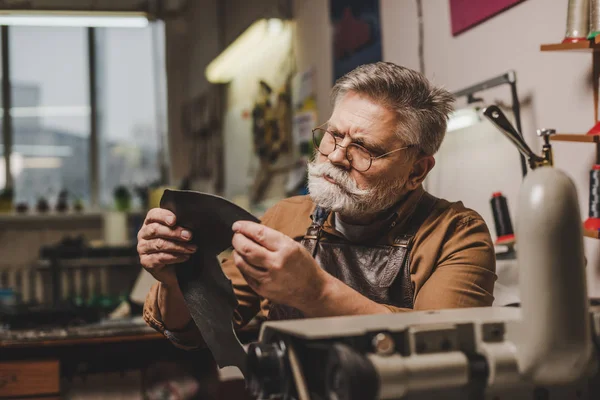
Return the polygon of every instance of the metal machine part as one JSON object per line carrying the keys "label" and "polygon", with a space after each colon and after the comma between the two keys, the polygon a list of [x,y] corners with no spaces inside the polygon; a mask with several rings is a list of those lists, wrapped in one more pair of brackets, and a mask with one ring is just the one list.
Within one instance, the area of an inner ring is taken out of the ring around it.
{"label": "metal machine part", "polygon": [[553,166],[553,159],[552,148],[550,142],[550,136],[555,135],[557,131],[554,129],[537,129],[537,135],[543,138],[544,142],[542,149],[542,157],[547,161],[548,165]]}
{"label": "metal machine part", "polygon": [[534,153],[524,140],[522,135],[516,130],[505,115],[498,106],[492,105],[483,110],[483,114],[516,146],[523,156],[527,157],[531,170],[543,166],[553,166],[552,149],[548,137],[556,133],[554,129],[541,129],[537,132],[539,136],[544,138],[544,143],[541,156]]}
{"label": "metal machine part", "polygon": [[[259,341],[249,349],[250,360],[265,359],[249,365],[247,377],[254,394],[261,399],[334,399],[338,400],[405,399],[548,399],[600,399],[600,376],[597,371],[600,354],[600,307],[588,307],[581,226],[576,190],[571,180],[562,172],[554,168],[537,168],[526,176],[520,194],[517,234],[520,238],[518,260],[521,266],[520,287],[522,295],[521,308],[499,307],[426,311],[388,315],[375,315],[268,322],[263,325]],[[290,355],[285,349],[294,347],[294,359],[301,373],[291,374]],[[299,397],[296,388],[300,382],[304,395]],[[272,359],[263,358],[264,353],[272,355]]]}

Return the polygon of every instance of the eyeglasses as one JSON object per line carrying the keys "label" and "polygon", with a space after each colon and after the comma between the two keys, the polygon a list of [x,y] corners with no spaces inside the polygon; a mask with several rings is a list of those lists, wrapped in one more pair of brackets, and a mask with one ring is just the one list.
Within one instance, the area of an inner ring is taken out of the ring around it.
{"label": "eyeglasses", "polygon": [[347,146],[343,146],[338,143],[344,138],[340,135],[336,136],[335,134],[322,128],[316,128],[312,130],[313,136],[313,143],[318,152],[324,156],[328,156],[335,151],[337,147],[339,147],[346,150],[346,157],[347,159],[354,169],[360,172],[365,172],[371,167],[373,160],[379,159],[401,150],[403,150],[414,147],[416,145],[410,145],[400,148],[391,151],[378,156],[372,156],[371,152],[364,147],[355,143],[351,143]]}

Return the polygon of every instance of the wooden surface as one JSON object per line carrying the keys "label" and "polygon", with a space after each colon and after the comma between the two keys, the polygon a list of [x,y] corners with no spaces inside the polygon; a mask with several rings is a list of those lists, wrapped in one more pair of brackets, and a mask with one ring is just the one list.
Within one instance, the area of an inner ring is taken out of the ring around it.
{"label": "wooden surface", "polygon": [[539,47],[541,51],[564,51],[587,52],[594,52],[600,50],[600,44],[593,41],[584,40],[576,43],[561,43],[543,44]]}
{"label": "wooden surface", "polygon": [[97,344],[118,343],[136,341],[163,340],[167,340],[163,335],[157,332],[148,332],[150,333],[123,335],[90,337],[68,338],[70,337],[44,340],[4,340],[0,341],[0,349],[5,348],[20,348],[66,346],[88,344]]}
{"label": "wooden surface", "polygon": [[22,400],[61,400],[61,398],[59,397],[50,396],[52,397],[43,396],[45,397],[28,397],[25,399]]}
{"label": "wooden surface", "polygon": [[42,361],[22,361],[0,362],[0,397],[8,397],[59,394],[60,388],[60,369],[58,360],[46,360]]}
{"label": "wooden surface", "polygon": [[550,136],[550,140],[553,141],[579,142],[584,143],[600,143],[600,135],[573,134],[558,134]]}

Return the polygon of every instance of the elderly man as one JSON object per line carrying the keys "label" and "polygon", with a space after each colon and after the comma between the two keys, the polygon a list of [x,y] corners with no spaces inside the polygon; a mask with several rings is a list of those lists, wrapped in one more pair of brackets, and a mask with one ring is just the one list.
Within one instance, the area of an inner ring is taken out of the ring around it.
{"label": "elderly man", "polygon": [[[309,196],[289,198],[281,201],[265,213],[261,224],[241,220],[233,225],[232,257],[222,263],[223,271],[232,280],[239,305],[234,317],[235,327],[242,327],[261,311],[270,319],[337,316],[492,305],[495,276],[495,255],[488,229],[480,215],[462,205],[435,198],[423,190],[422,182],[435,164],[434,155],[442,143],[453,98],[447,91],[433,86],[419,73],[390,63],[380,62],[358,67],[337,81],[332,91],[333,112],[326,124],[314,130],[315,158],[308,168]],[[189,243],[192,233],[178,227],[175,216],[167,210],[155,209],[150,211],[138,236],[138,249],[143,266],[159,281],[149,293],[143,313],[146,321],[182,347],[195,348],[203,342],[187,309],[172,266],[189,258],[196,248]]]}

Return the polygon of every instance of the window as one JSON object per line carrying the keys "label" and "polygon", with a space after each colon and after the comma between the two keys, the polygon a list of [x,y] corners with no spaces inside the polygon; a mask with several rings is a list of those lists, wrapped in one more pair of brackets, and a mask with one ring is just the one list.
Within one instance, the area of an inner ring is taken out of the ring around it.
{"label": "window", "polygon": [[12,94],[13,145],[11,158],[16,202],[26,202],[33,206],[39,197],[44,197],[53,204],[60,191],[67,190],[70,196],[89,202],[90,189],[89,180],[89,150],[90,120],[87,33],[86,28],[48,27],[14,27],[9,30],[10,67]]}
{"label": "window", "polygon": [[161,41],[155,44],[153,37],[163,38],[163,24],[160,22],[143,29],[109,28],[97,29],[96,40],[98,55],[98,79],[100,150],[100,188],[101,204],[108,206],[112,204],[114,190],[119,186],[124,186],[130,191],[134,191],[136,187],[144,187],[157,182],[160,178],[159,151],[164,130],[163,122],[165,111],[160,100],[163,88],[161,84],[164,80],[164,54]]}
{"label": "window", "polygon": [[[82,200],[85,205],[96,204],[106,207],[113,207],[114,191],[119,186],[125,186],[135,199],[135,189],[160,182],[164,167],[162,159],[166,133],[166,87],[164,43],[164,27],[162,22],[155,22],[143,29],[106,28],[42,27],[19,26],[8,28],[9,48],[5,55],[9,61],[10,73],[7,78],[11,86],[12,104],[10,112],[12,131],[11,171],[14,184],[14,203],[26,203],[32,208],[40,197],[46,198],[52,206],[62,191],[68,191],[70,203],[77,199]],[[0,190],[6,186],[6,172],[3,161],[0,165]],[[0,124],[0,160],[3,160],[4,147]],[[96,115],[96,130],[92,126],[92,115]],[[95,89],[93,100],[89,94],[93,83]],[[98,176],[92,176],[93,166],[97,166]],[[90,38],[94,39],[91,49]],[[98,161],[93,165],[92,158]]]}

